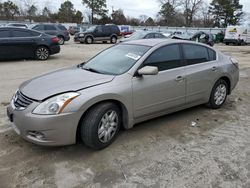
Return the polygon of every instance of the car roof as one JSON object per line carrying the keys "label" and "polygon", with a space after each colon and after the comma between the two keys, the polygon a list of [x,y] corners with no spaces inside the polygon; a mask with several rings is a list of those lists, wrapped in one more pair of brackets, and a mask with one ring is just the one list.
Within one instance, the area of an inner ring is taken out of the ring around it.
{"label": "car roof", "polygon": [[5,30],[8,29],[13,30],[11,29],[20,30],[31,30],[27,28],[23,28],[12,26],[2,26],[4,27],[0,27],[1,30]]}
{"label": "car roof", "polygon": [[198,43],[193,41],[183,40],[174,39],[170,39],[162,38],[164,39],[158,38],[160,39],[146,39],[134,40],[121,43],[122,44],[140,45],[148,46],[152,47],[160,45],[165,45],[179,43],[183,43],[194,44],[208,47],[208,46],[201,43]]}

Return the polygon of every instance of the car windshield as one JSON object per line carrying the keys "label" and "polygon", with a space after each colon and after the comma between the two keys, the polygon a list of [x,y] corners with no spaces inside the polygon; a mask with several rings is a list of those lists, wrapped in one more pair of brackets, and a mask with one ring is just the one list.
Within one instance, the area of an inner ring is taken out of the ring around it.
{"label": "car windshield", "polygon": [[132,40],[142,39],[145,35],[147,33],[144,32],[138,31],[134,33],[128,38]]}
{"label": "car windshield", "polygon": [[86,70],[103,74],[118,75],[125,73],[151,48],[147,46],[137,45],[131,45],[123,44],[121,45],[117,45],[106,50],[102,52],[93,58],[88,61],[82,68]]}

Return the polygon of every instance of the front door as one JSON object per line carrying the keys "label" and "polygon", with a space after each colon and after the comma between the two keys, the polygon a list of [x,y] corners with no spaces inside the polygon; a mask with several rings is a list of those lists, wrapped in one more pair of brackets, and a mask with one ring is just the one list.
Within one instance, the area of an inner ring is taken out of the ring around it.
{"label": "front door", "polygon": [[154,75],[137,77],[135,76],[132,81],[133,94],[134,117],[139,118],[145,115],[153,115],[154,113],[158,113],[164,110],[176,108],[185,104],[185,78],[184,69],[181,58],[179,45],[175,44],[162,47],[158,49],[150,55],[144,63],[143,66],[157,66],[159,71],[158,75]]}
{"label": "front door", "polygon": [[9,30],[5,29],[7,30],[0,30],[0,59],[5,59],[10,58],[11,55],[8,43],[9,41],[10,34]]}
{"label": "front door", "polygon": [[13,54],[12,58],[23,58],[34,57],[34,53],[36,45],[35,37],[32,34],[32,33],[26,30],[13,30],[12,33],[12,35],[9,41],[9,47],[11,51]]}

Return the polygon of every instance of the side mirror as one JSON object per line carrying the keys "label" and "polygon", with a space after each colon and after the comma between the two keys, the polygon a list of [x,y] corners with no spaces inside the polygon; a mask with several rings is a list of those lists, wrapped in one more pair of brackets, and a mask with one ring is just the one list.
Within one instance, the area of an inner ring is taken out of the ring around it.
{"label": "side mirror", "polygon": [[138,70],[138,74],[141,75],[157,75],[159,71],[158,72],[158,67],[152,66],[146,66]]}

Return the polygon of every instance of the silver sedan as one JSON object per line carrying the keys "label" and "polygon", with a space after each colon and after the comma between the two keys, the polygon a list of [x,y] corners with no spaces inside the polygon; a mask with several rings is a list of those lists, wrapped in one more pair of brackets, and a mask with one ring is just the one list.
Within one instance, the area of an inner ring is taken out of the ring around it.
{"label": "silver sedan", "polygon": [[197,105],[204,104],[214,109],[220,108],[225,102],[227,97],[235,87],[239,78],[239,70],[237,61],[206,45],[200,44],[194,42],[163,39],[148,39],[121,43],[105,50],[85,63],[75,66],[58,70],[27,81],[20,85],[7,109],[8,116],[16,132],[25,139],[36,144],[52,146],[74,144],[79,136],[86,145],[95,149],[102,149],[114,141],[121,127],[127,129],[132,128],[135,124],[143,121]]}

